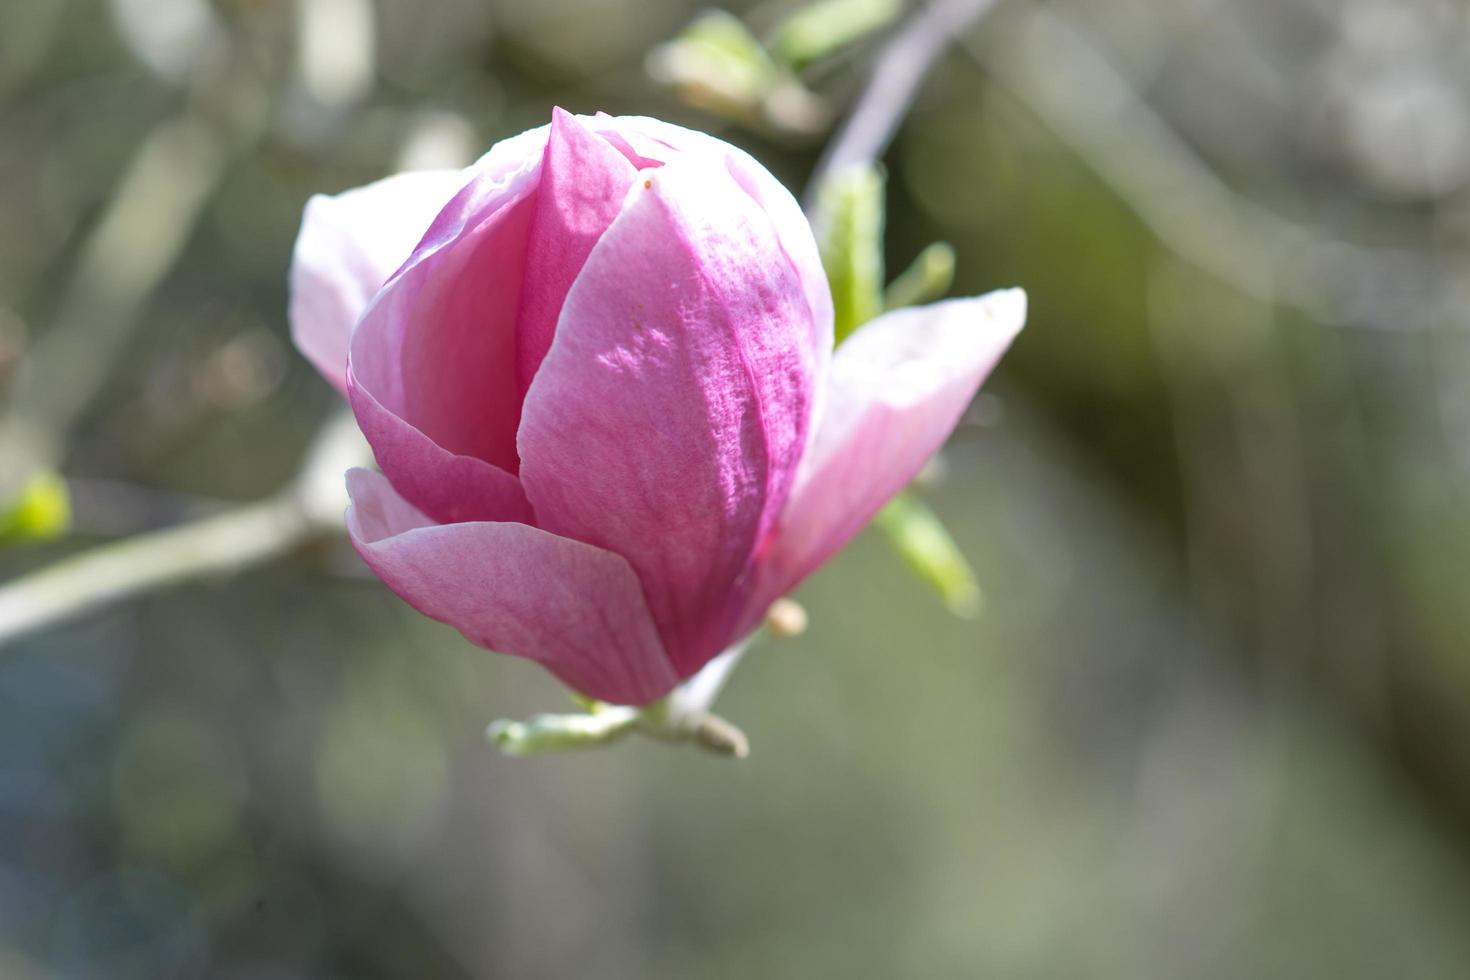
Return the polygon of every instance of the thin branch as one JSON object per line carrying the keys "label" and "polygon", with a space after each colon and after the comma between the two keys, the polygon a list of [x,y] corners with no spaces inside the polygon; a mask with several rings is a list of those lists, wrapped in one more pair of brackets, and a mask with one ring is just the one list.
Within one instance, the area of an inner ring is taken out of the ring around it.
{"label": "thin branch", "polygon": [[86,233],[52,325],[40,333],[16,371],[9,391],[0,400],[0,452],[13,462],[0,477],[0,499],[33,470],[59,466],[72,430],[107,384],[120,356],[142,322],[150,299],[175,266],[235,159],[259,141],[267,118],[252,108],[261,83],[243,61],[223,71],[196,71],[184,92],[185,104],[175,115],[158,123],[140,143],[117,182],[98,222]]}
{"label": "thin branch", "polygon": [[341,515],[347,503],[341,474],[349,467],[365,462],[369,453],[350,414],[344,411],[327,424],[317,437],[299,477],[278,495],[209,517],[97,547],[68,558],[0,586],[0,646],[36,630],[151,591],[199,578],[237,572],[297,549],[320,536],[340,531]]}
{"label": "thin branch", "polygon": [[0,588],[0,642],[135,596],[203,576],[248,568],[293,546],[312,529],[293,497],[284,495],[188,524],[127,538],[66,559]]}
{"label": "thin branch", "polygon": [[828,174],[855,165],[872,162],[882,157],[917,94],[920,85],[949,43],[964,29],[993,8],[998,0],[934,0],[889,39],[873,64],[868,82],[851,113],[826,149],[813,174],[805,193],[809,212],[814,204],[816,190]]}
{"label": "thin branch", "polygon": [[1064,142],[1123,200],[1169,250],[1257,301],[1286,304],[1325,324],[1395,328],[1427,323],[1431,317],[1454,314],[1447,299],[1436,300],[1439,260],[1404,249],[1370,247],[1336,238],[1282,216],[1254,200],[1234,191],[1138,92],[1085,30],[1048,7],[1035,7],[1009,26],[1005,36],[965,44],[965,50]]}

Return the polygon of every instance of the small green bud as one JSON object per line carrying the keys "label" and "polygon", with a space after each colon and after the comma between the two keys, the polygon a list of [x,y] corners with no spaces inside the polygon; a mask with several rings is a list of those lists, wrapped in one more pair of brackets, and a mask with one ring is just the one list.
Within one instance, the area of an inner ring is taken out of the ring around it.
{"label": "small green bud", "polygon": [[903,10],[902,0],[819,0],[797,10],[779,25],[774,32],[771,47],[772,53],[781,63],[795,70],[836,52],[864,36],[893,22]]}
{"label": "small green bud", "polygon": [[63,535],[70,525],[70,501],[65,482],[54,472],[43,470],[36,472],[21,484],[18,492],[7,502],[0,505],[0,545],[51,539]]}
{"label": "small green bud", "polygon": [[752,35],[740,19],[724,11],[712,10],[701,14],[675,38],[655,48],[647,58],[647,69],[654,79],[673,88],[690,104],[734,118],[748,120],[758,119],[763,105],[784,77],[757,38]]}

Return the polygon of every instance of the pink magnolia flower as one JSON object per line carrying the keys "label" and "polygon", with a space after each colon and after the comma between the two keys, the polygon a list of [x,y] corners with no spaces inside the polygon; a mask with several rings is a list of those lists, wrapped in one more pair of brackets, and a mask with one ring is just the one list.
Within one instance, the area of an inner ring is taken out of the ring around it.
{"label": "pink magnolia flower", "polygon": [[484,647],[537,660],[575,690],[609,702],[640,704],[659,698],[758,625],[768,607],[844,545],[938,448],[1024,320],[1025,296],[1016,290],[889,313],[860,329],[832,355],[832,301],[810,228],[790,194],[750,156],[712,137],[646,118],[576,117],[557,110],[551,124],[505,141],[463,172],[409,173],[308,203],[291,270],[291,321],[297,346],[348,398],[383,472],[350,471],[347,528],[362,558],[400,597]]}

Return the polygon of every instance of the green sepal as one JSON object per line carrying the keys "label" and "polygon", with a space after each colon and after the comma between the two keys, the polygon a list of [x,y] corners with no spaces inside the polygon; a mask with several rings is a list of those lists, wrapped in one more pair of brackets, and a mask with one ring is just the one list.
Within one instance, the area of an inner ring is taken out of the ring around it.
{"label": "green sepal", "polygon": [[822,258],[833,296],[835,341],[839,344],[858,327],[881,314],[884,309],[884,260],[882,246],[884,223],[884,179],[880,170],[874,165],[858,165],[832,174],[823,181],[818,194],[818,209],[815,224]]}
{"label": "green sepal", "polygon": [[983,608],[983,597],[973,570],[936,513],[915,493],[905,490],[891,500],[874,519],[874,524],[886,534],[893,546],[913,571],[936,590],[950,612],[964,618],[975,618]]}
{"label": "green sepal", "polygon": [[889,311],[909,306],[930,303],[942,298],[948,293],[953,283],[955,271],[955,252],[948,243],[936,242],[925,248],[908,268],[888,285],[884,298],[884,308]]}

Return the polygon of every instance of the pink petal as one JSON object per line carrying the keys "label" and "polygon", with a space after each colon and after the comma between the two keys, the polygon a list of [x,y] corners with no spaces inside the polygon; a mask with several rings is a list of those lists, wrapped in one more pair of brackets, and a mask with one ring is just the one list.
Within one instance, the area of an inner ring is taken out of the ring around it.
{"label": "pink petal", "polygon": [[595,114],[592,123],[599,135],[616,147],[636,169],[656,168],[677,156],[679,151],[673,146],[647,135],[636,128],[624,125],[625,120],[637,117],[615,117],[600,111]]}
{"label": "pink petal", "polygon": [[514,443],[520,408],[520,391],[515,372],[516,324],[525,258],[525,237],[535,209],[539,159],[508,175],[481,172],[444,208],[408,262],[379,293],[353,333],[349,371],[351,403],[383,471],[411,502],[438,520],[526,520],[530,516],[514,474],[519,466]]}
{"label": "pink petal", "polygon": [[799,277],[808,301],[814,346],[822,353],[818,371],[825,376],[834,342],[834,316],[832,295],[811,227],[795,198],[766,169],[745,153],[730,146],[726,165],[738,183],[764,210],[775,226],[782,250]]}
{"label": "pink petal", "polygon": [[618,150],[561,108],[555,109],[545,150],[537,205],[529,226],[524,283],[518,326],[518,350],[519,394],[525,391],[549,348],[566,295],[595,244],[615,218],[637,171]]}
{"label": "pink petal", "polygon": [[978,388],[1025,323],[1026,294],[1014,289],[888,313],[862,327],[836,351],[821,420],[761,567],[757,592],[742,625],[753,626],[770,602],[792,588],[846,544],[894,494],[904,487],[947,438]]}
{"label": "pink petal", "polygon": [[644,704],[665,695],[678,681],[661,647],[636,578],[625,560],[611,553],[521,524],[482,522],[436,525],[401,498],[383,475],[356,468],[348,473],[348,487],[353,503],[346,516],[353,545],[373,571],[398,594],[424,614],[455,627],[472,642],[484,647],[538,661],[570,687],[596,699],[622,704]]}
{"label": "pink petal", "polygon": [[462,171],[428,171],[401,174],[334,196],[315,195],[308,201],[295,247],[290,274],[290,321],[295,345],[331,383],[344,393],[348,345],[352,328],[375,293],[408,256],[441,207],[469,178]]}
{"label": "pink petal", "polygon": [[517,476],[478,458],[450,453],[397,415],[387,409],[366,389],[352,382],[348,395],[358,422],[381,467],[394,474],[403,493],[425,512],[446,523],[471,520],[532,522],[532,513]]}
{"label": "pink petal", "polygon": [[722,161],[740,186],[766,213],[775,225],[781,247],[800,278],[808,300],[816,345],[823,354],[817,370],[824,374],[833,342],[833,309],[830,289],[811,228],[795,198],[768,170],[739,148],[707,134],[647,117],[606,117],[599,115],[598,124],[616,129],[636,153],[667,160],[675,151],[713,156]]}
{"label": "pink petal", "polygon": [[526,397],[519,440],[522,480],[541,527],[626,556],[637,572],[665,647],[683,677],[724,648],[741,606],[752,552],[787,496],[809,424],[813,365],[818,362],[803,285],[777,246],[775,227],[722,168],[682,157],[659,169],[642,171],[620,215],[598,243],[567,298],[552,346]]}

